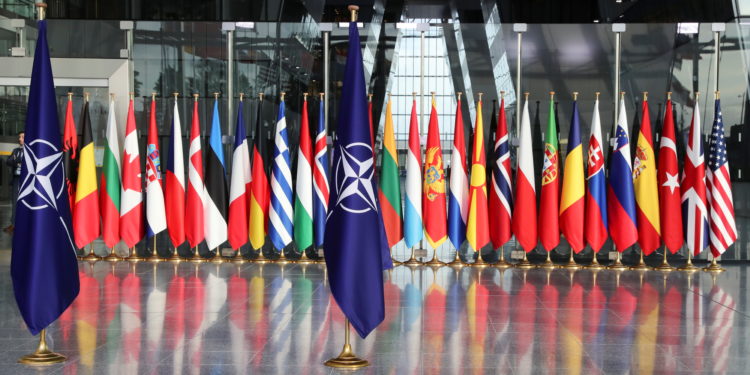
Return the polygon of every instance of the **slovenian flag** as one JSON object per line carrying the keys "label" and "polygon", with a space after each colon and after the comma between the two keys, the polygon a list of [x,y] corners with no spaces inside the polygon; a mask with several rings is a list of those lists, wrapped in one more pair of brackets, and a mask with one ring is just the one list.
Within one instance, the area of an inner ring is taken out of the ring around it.
{"label": "slovenian flag", "polygon": [[635,243],[638,236],[636,225],[636,216],[629,141],[624,98],[620,102],[620,107],[615,137],[616,141],[609,163],[608,195],[607,199],[610,228],[610,233],[617,250],[622,252]]}

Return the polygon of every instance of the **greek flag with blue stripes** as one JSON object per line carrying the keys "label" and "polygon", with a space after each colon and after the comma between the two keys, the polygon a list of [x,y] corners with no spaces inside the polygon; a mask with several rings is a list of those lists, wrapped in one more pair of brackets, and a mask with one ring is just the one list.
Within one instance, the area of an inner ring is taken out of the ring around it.
{"label": "greek flag with blue stripes", "polygon": [[271,241],[276,249],[281,250],[292,242],[293,230],[293,213],[292,198],[293,192],[291,174],[291,168],[288,135],[285,117],[285,107],[283,99],[280,103],[274,139],[273,166],[271,180],[271,205],[269,214],[270,226],[269,233]]}

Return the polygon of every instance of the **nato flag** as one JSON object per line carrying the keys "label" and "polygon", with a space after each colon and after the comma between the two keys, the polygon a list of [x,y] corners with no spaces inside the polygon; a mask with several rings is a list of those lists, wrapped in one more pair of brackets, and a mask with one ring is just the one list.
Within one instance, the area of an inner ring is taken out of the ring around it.
{"label": "nato flag", "polygon": [[383,268],[392,267],[379,213],[378,196],[373,174],[374,170],[373,152],[371,143],[363,67],[357,23],[349,23],[349,47],[337,125],[337,137],[333,147],[332,186],[329,204],[330,209],[326,227],[324,244],[327,269],[331,291],[337,303],[360,336],[364,338],[384,320]]}
{"label": "nato flag", "polygon": [[64,170],[62,160],[63,153],[51,67],[46,35],[46,21],[39,21],[39,35],[34,56],[25,130],[24,156],[20,178],[21,183],[17,203],[16,220],[12,248],[11,273],[17,304],[30,332],[35,335],[56,320],[74,300],[79,292],[78,268],[71,230],[71,215],[66,190]]}

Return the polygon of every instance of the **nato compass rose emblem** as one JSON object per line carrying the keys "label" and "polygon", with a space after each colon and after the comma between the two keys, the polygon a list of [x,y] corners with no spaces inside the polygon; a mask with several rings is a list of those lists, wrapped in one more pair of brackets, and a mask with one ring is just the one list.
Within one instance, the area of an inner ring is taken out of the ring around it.
{"label": "nato compass rose emblem", "polygon": [[373,188],[372,178],[374,173],[373,156],[371,145],[361,142],[356,142],[338,148],[340,157],[336,166],[335,175],[336,186],[338,194],[336,204],[342,207],[345,211],[357,214],[365,213],[371,210],[377,211],[376,200]]}
{"label": "nato compass rose emblem", "polygon": [[[37,139],[28,144],[24,144],[24,163],[27,173],[20,187],[19,191],[18,202],[22,203],[28,208],[32,210],[40,210],[50,207],[58,212],[57,201],[65,189],[64,176],[64,172],[61,166],[63,153],[52,144],[42,139]],[[50,154],[43,157],[38,157],[31,146],[39,144],[36,148],[40,151],[44,148],[52,149],[42,154]]]}

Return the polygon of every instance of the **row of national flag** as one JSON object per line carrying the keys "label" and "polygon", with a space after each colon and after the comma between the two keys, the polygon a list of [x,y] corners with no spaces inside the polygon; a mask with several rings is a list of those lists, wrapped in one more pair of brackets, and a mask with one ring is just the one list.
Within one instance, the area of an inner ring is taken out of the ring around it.
{"label": "row of national flag", "polygon": [[[307,100],[303,105],[296,180],[296,197],[293,204],[290,154],[283,99],[280,105],[276,127],[273,159],[269,161],[261,121],[263,100],[261,95],[257,113],[254,142],[250,145],[243,115],[243,99],[239,102],[230,175],[228,183],[217,98],[214,102],[208,144],[202,143],[198,99],[194,101],[187,156],[183,152],[180,116],[176,100],[174,106],[166,167],[163,174],[156,118],[156,98],[151,99],[145,160],[141,159],[132,97],[129,102],[124,138],[120,137],[114,109],[114,99],[110,100],[101,176],[98,185],[88,99],[84,104],[80,118],[82,137],[80,145],[73,116],[72,98],[68,101],[65,118],[63,142],[68,198],[71,206],[73,235],[76,246],[81,249],[101,235],[106,245],[111,248],[121,240],[130,248],[144,238],[166,231],[175,248],[186,242],[193,248],[204,241],[211,250],[227,242],[235,250],[249,242],[255,250],[263,247],[267,234],[277,249],[282,249],[294,239],[301,249],[323,244],[329,194],[327,149],[322,99],[320,103],[320,115],[314,147],[310,135]],[[140,174],[145,161],[145,178]]]}

